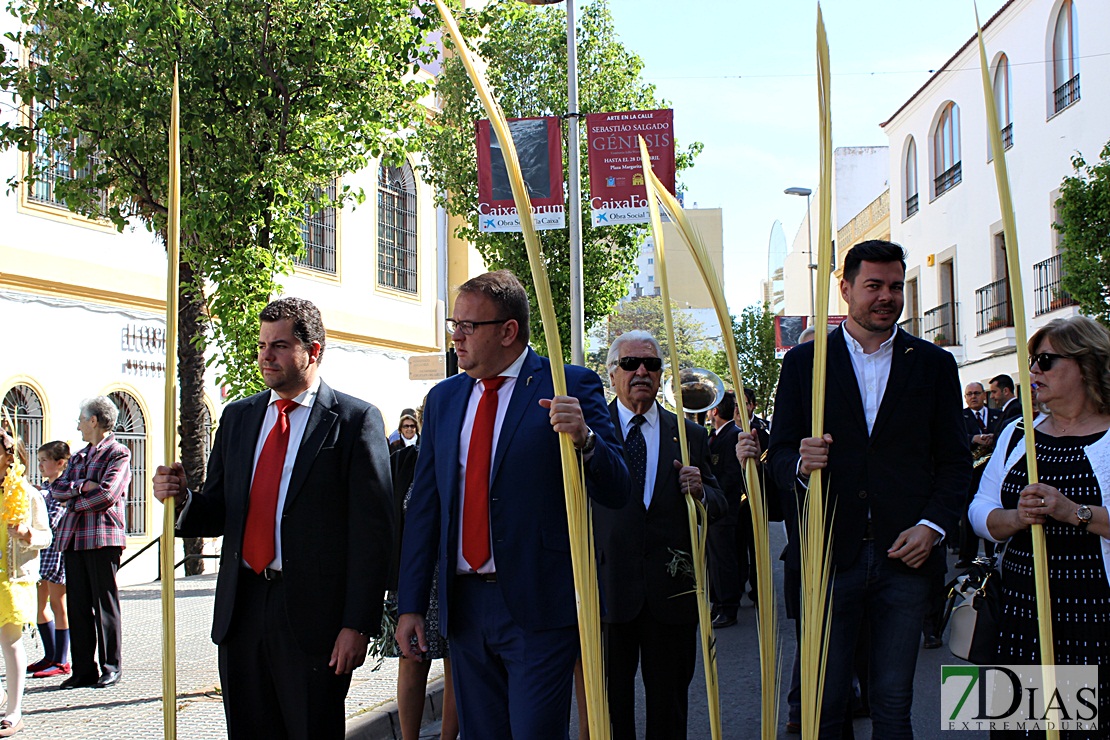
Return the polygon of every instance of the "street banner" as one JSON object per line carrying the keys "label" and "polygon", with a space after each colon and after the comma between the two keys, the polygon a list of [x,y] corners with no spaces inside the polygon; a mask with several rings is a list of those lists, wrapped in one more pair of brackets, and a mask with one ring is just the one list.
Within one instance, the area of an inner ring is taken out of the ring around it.
{"label": "street banner", "polygon": [[[537,230],[565,228],[565,206],[560,119],[555,116],[537,118],[509,119],[509,128],[516,146],[533,213],[533,222]],[[489,120],[484,119],[477,121],[477,153],[479,196],[479,232],[522,232],[521,221],[514,201],[500,141],[491,132]]]}
{"label": "street banner", "polygon": [[[778,315],[774,319],[776,350],[776,357],[780,359],[785,355],[787,351],[797,345],[799,336],[810,325],[810,316],[792,316]],[[827,331],[831,332],[845,320],[848,316],[828,315]]]}
{"label": "street banner", "polygon": [[675,194],[675,152],[673,130],[673,109],[590,114],[586,116],[587,129],[591,216],[593,227],[650,222],[647,196],[639,150],[638,137],[642,136],[647,144],[653,170],[668,192]]}

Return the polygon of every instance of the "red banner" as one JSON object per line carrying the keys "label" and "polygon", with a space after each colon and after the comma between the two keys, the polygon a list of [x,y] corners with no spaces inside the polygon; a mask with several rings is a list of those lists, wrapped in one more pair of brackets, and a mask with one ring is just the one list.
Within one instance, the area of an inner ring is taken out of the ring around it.
{"label": "red banner", "polygon": [[[806,316],[786,316],[780,315],[774,318],[776,350],[776,356],[782,358],[788,350],[796,346],[800,335],[809,325],[810,319]],[[848,316],[837,316],[829,315],[827,325],[827,331],[831,332],[845,320]]]}
{"label": "red banner", "polygon": [[[531,201],[535,229],[556,229],[565,227],[564,179],[561,144],[562,136],[559,117],[553,117],[509,119],[509,125]],[[484,119],[477,121],[477,152],[479,199],[479,224],[481,232],[521,232],[520,218],[512,194],[505,162],[499,141],[491,133],[490,121]]]}
{"label": "red banner", "polygon": [[675,151],[673,129],[673,110],[662,110],[588,114],[586,118],[592,223],[595,227],[618,224],[646,223],[650,221],[639,142],[640,135],[645,139],[654,171],[659,179],[671,193],[675,193]]}

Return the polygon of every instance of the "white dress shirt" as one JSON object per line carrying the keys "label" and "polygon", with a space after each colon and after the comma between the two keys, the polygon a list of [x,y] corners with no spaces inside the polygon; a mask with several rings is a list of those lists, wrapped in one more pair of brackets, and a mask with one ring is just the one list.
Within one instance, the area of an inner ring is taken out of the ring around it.
{"label": "white dress shirt", "polygon": [[[463,574],[475,572],[485,574],[496,573],[492,543],[490,543],[491,558],[474,572],[462,553],[463,537],[463,521],[462,513],[465,509],[465,494],[466,467],[474,421],[484,388],[480,380],[473,385],[460,433],[459,456],[458,462],[459,516],[458,546],[456,560],[456,573]],[[528,352],[527,346],[519,357],[507,368],[497,375],[506,378],[497,390],[498,403],[494,426],[491,453],[495,457],[501,430],[515,385]],[[489,533],[492,541],[492,525]],[[493,461],[491,457],[491,476]]]}
{"label": "white dress shirt", "polygon": [[[657,404],[653,403],[650,409],[644,413],[645,423],[641,425],[640,430],[645,441],[646,453],[646,465],[644,491],[642,492],[645,509],[650,507],[653,495],[659,461],[660,439],[661,430],[659,413]],[[625,440],[634,425],[632,421],[635,414],[630,410],[618,399],[616,404],[619,422]]]}
{"label": "white dress shirt", "polygon": [[[298,405],[290,408],[287,414],[290,426],[288,443],[279,486],[277,505],[275,510],[274,531],[275,559],[266,567],[276,570],[282,570],[281,521],[291,475],[310,414],[318,393],[321,379],[318,375],[312,385],[305,391],[292,399]],[[256,444],[253,459],[252,472],[256,467],[267,437],[277,422],[279,412],[275,402],[282,397],[271,389],[270,399]],[[244,566],[250,567],[244,560]]]}

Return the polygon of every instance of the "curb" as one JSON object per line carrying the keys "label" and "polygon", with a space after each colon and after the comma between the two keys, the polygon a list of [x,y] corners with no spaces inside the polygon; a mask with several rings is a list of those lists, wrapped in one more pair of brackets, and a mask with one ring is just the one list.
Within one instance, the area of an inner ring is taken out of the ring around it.
{"label": "curb", "polygon": [[[397,713],[397,705],[395,700],[385,703],[374,709],[367,711],[348,720],[346,724],[345,740],[401,740],[401,731]],[[442,700],[444,688],[444,681],[442,677],[429,683],[426,692],[426,697],[422,727],[442,719]]]}

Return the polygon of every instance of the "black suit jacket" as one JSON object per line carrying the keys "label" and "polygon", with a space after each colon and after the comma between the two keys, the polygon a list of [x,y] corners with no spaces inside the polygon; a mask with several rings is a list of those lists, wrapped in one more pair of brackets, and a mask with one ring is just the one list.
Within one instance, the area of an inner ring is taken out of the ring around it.
{"label": "black suit jacket", "polygon": [[727,511],[718,521],[724,524],[737,524],[744,494],[746,490],[746,483],[744,471],[736,456],[735,449],[740,428],[731,421],[719,429],[716,434],[711,434],[709,441],[710,466],[727,501]]}
{"label": "black suit jacket", "polygon": [[971,441],[973,437],[984,433],[993,434],[1000,414],[998,410],[987,408],[987,412],[986,433],[981,430],[975,415],[969,408],[963,408],[963,415],[965,431],[968,438],[969,446],[973,453],[977,454],[981,454],[988,451],[993,448],[993,444],[989,446],[984,450],[982,445],[978,445]]}
{"label": "black suit jacket", "polygon": [[[955,536],[971,476],[971,459],[962,416],[961,387],[953,355],[899,329],[896,334],[888,383],[870,436],[865,422],[862,400],[841,326],[828,336],[828,363],[825,409],[825,431],[833,437],[828,465],[822,476],[832,522],[834,564],[838,569],[852,565],[860,551],[870,513],[879,552],[887,550],[899,534],[924,519],[941,527],[948,536]],[[787,353],[782,366],[771,433],[770,458],[790,522],[797,522],[798,507],[804,504],[805,488],[796,482],[800,440],[811,435],[814,343],[805,343]],[[786,561],[793,568],[800,567],[797,536],[791,536]],[[943,568],[943,548],[935,548],[926,567]]]}
{"label": "black suit jacket", "polygon": [[[300,647],[310,655],[330,655],[340,628],[352,628],[365,633],[378,635],[393,543],[393,513],[388,451],[381,414],[373,405],[335,391],[321,381],[295,461],[282,514],[281,539],[287,615]],[[218,644],[226,638],[233,622],[238,580],[242,570],[241,554],[253,469],[254,451],[271,393],[267,391],[229,405],[223,413],[210,457],[203,492],[193,494],[176,532],[180,537],[224,536],[217,586],[211,639]]]}
{"label": "black suit jacket", "polygon": [[[595,538],[606,622],[623,623],[633,620],[645,606],[656,621],[669,624],[693,623],[699,619],[692,575],[668,574],[668,566],[675,557],[675,551],[686,553],[688,562],[691,544],[685,495],[680,489],[674,461],[681,460],[676,415],[659,406],[659,456],[651,507],[645,509],[642,491],[634,491],[624,506],[617,509],[594,508],[593,513]],[[709,464],[708,435],[703,427],[685,420],[691,464],[700,468],[708,516],[712,521],[725,513],[727,503]],[[624,439],[614,400],[610,405],[610,415],[623,447]]]}
{"label": "black suit jacket", "polygon": [[995,426],[989,430],[996,435],[1000,434],[1005,427],[1016,419],[1022,417],[1022,410],[1020,397],[1016,397],[1008,402],[1000,411],[996,412],[998,416]]}

